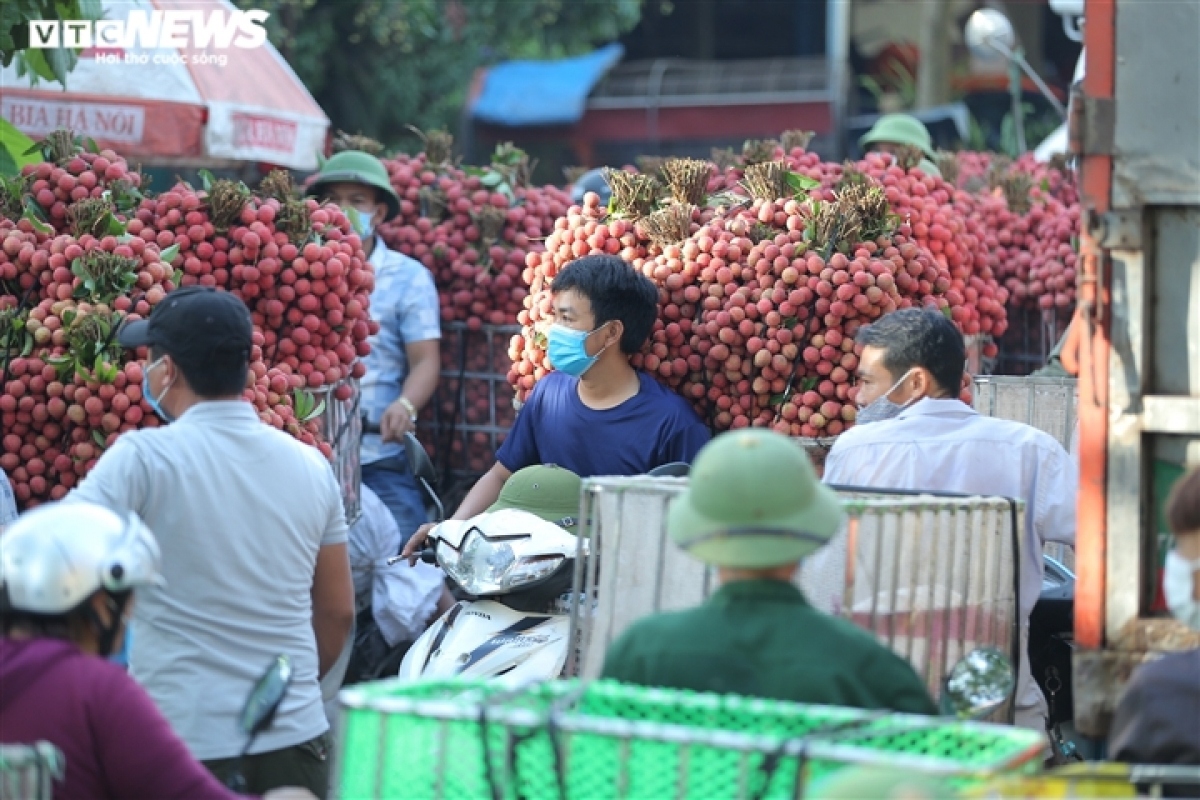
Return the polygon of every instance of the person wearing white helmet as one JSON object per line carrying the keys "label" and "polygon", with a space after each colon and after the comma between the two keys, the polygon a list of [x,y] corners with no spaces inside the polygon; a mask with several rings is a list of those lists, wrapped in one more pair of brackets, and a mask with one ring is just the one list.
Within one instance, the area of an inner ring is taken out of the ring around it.
{"label": "person wearing white helmet", "polygon": [[[64,770],[53,796],[77,798],[238,798],[191,756],[144,690],[124,670],[104,659],[119,650],[136,589],[161,584],[159,547],[151,531],[133,514],[121,515],[95,504],[77,503],[45,506],[24,514],[0,540],[0,744],[50,743],[61,754]],[[265,795],[273,800],[312,798],[307,791],[288,789]]]}

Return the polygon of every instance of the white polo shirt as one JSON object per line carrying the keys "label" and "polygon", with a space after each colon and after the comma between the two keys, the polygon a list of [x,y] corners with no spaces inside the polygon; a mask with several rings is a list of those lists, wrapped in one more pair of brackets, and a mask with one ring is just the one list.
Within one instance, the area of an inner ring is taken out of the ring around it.
{"label": "white polo shirt", "polygon": [[235,757],[245,743],[237,721],[249,691],[278,653],[292,658],[294,679],[272,726],[256,740],[252,753],[274,751],[311,740],[328,729],[318,682],[318,658],[312,620],[312,588],[319,547],[348,541],[340,490],[332,470],[320,452],[261,422],[251,405],[241,400],[198,403],[167,427],[130,432],[121,436],[69,498],[137,513],[155,534],[161,547],[165,587],[138,590],[134,611],[130,669],[198,760]]}
{"label": "white polo shirt", "polygon": [[[925,398],[907,408],[893,419],[857,426],[838,437],[827,458],[823,480],[830,484],[887,489],[925,490],[1017,498],[1026,502],[1026,524],[1020,569],[1020,617],[1025,634],[1031,612],[1042,590],[1043,546],[1047,541],[1074,545],[1076,524],[1075,514],[1078,479],[1077,463],[1052,436],[1025,424],[983,416],[959,400]],[[1030,675],[1027,655],[1022,661],[1016,700],[1019,708],[1043,707],[1044,699]]]}

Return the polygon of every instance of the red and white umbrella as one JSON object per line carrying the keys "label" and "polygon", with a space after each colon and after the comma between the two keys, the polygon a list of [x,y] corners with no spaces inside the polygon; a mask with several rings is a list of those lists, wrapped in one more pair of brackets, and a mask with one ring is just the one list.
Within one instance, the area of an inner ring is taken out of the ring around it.
{"label": "red and white umbrella", "polygon": [[[26,134],[37,139],[58,128],[69,128],[131,159],[149,163],[245,161],[264,162],[299,170],[316,169],[318,153],[324,151],[329,120],[288,64],[267,40],[255,47],[219,46],[220,35],[205,41],[187,28],[173,30],[185,46],[165,48],[142,45],[163,43],[152,38],[127,40],[120,45],[83,48],[78,64],[68,77],[66,88],[43,80],[36,87],[31,76],[17,77],[16,62],[0,71],[0,115]],[[118,22],[133,19],[163,20],[162,12],[197,12],[218,26],[239,12],[227,0],[103,0],[104,19]]]}

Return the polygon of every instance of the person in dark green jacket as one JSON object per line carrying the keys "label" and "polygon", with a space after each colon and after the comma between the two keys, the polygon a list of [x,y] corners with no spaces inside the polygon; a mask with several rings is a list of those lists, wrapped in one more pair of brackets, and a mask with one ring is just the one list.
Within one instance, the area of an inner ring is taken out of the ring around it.
{"label": "person in dark green jacket", "polygon": [[610,646],[601,676],[639,685],[745,695],[799,702],[935,715],[936,707],[913,668],[859,627],[813,609],[792,581],[801,559],[831,539],[844,516],[836,494],[820,483],[805,452],[785,436],[758,428],[724,433],[701,449],[692,467],[688,489],[673,501],[668,513],[668,533],[676,543],[699,560],[717,567],[721,588],[702,605],[690,610],[655,615],[636,622]]}

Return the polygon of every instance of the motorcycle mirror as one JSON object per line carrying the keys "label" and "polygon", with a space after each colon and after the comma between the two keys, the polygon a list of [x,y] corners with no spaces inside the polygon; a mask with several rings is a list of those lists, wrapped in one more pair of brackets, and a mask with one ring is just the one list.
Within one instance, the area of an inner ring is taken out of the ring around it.
{"label": "motorcycle mirror", "polygon": [[1002,706],[1015,689],[1015,677],[1013,668],[1007,657],[998,650],[988,647],[972,650],[952,667],[945,681],[939,705],[943,715],[954,716],[964,719],[983,719]]}
{"label": "motorcycle mirror", "polygon": [[240,726],[243,732],[252,738],[256,736],[268,727],[285,696],[293,675],[293,668],[287,655],[278,655],[256,684],[248,697],[240,717]]}
{"label": "motorcycle mirror", "polygon": [[988,8],[982,8],[975,11],[969,18],[964,31],[966,44],[972,56],[984,62],[994,62],[1002,58],[1007,58],[1015,48],[1017,43],[1014,29],[1009,19],[999,10]]}
{"label": "motorcycle mirror", "polygon": [[404,436],[405,453],[411,473],[416,477],[423,479],[429,483],[434,483],[436,476],[435,469],[424,447],[412,432],[407,432]]}
{"label": "motorcycle mirror", "polygon": [[690,465],[682,462],[674,462],[661,465],[649,471],[647,475],[651,477],[687,477],[690,472]]}

